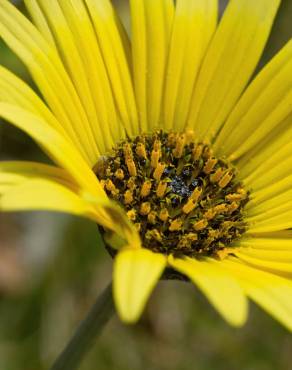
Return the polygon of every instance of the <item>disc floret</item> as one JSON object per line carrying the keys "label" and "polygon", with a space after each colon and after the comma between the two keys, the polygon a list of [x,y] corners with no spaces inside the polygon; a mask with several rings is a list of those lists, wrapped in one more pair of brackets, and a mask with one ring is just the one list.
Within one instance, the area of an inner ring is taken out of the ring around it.
{"label": "disc floret", "polygon": [[224,254],[224,249],[229,246],[245,232],[246,226],[243,215],[243,209],[248,199],[248,193],[236,178],[236,170],[225,158],[216,158],[210,146],[206,143],[196,142],[190,133],[167,133],[160,131],[153,134],[144,134],[132,139],[128,139],[118,144],[107,156],[101,157],[96,167],[96,173],[108,196],[121,204],[126,211],[129,218],[136,226],[140,234],[143,246],[153,251],[165,254],[186,255],[192,257],[208,256],[219,257]]}

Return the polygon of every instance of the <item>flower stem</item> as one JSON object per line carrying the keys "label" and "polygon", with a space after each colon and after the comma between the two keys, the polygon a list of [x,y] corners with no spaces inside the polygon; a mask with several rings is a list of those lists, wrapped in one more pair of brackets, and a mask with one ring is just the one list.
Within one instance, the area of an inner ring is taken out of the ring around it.
{"label": "flower stem", "polygon": [[85,319],[81,323],[73,336],[67,345],[51,367],[51,370],[74,370],[78,368],[87,352],[91,349],[97,337],[101,332],[103,328],[112,316],[114,312],[114,306],[112,296],[112,287],[110,283],[109,285],[101,294],[98,298]]}

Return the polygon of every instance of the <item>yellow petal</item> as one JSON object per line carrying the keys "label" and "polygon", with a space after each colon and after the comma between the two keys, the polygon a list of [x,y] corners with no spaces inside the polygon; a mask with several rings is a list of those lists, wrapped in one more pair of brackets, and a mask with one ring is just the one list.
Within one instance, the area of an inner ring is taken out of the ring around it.
{"label": "yellow petal", "polygon": [[140,241],[139,236],[134,227],[129,221],[125,213],[122,209],[106,197],[99,196],[85,192],[64,169],[33,162],[29,162],[7,161],[8,162],[0,162],[0,211],[7,211],[30,210],[47,210],[71,213],[87,217],[117,234],[123,239],[135,245],[140,246]]}
{"label": "yellow petal", "polygon": [[26,65],[45,99],[59,121],[64,127],[69,132],[80,142],[87,154],[89,162],[94,165],[99,154],[98,149],[93,140],[88,129],[88,118],[77,93],[55,49],[21,13],[7,0],[0,1],[0,35],[8,45],[20,58]]}
{"label": "yellow petal", "polygon": [[47,122],[31,113],[16,106],[6,103],[0,103],[0,116],[25,132],[38,142],[54,161],[69,172],[69,173],[84,190],[100,197],[106,198],[106,196],[93,172],[72,144],[63,137],[55,130],[49,126]]}
{"label": "yellow petal", "polygon": [[170,45],[165,85],[164,108],[164,124],[167,129],[173,129],[177,131],[183,130],[185,126],[195,83],[202,60],[207,47],[216,27],[217,19],[217,9],[218,5],[217,0],[177,0]]}
{"label": "yellow petal", "polygon": [[225,154],[229,155],[234,159],[238,158],[254,146],[261,142],[261,140],[288,116],[292,111],[292,41],[290,41],[272,60],[258,75],[248,88],[229,117],[218,137],[216,141],[215,148],[221,146]]}
{"label": "yellow petal", "polygon": [[[128,30],[125,28],[129,26],[128,25],[125,21],[126,25],[126,27],[124,24],[121,19],[119,15],[118,6],[114,6],[112,10],[113,10],[116,24],[123,46],[123,47],[129,68],[131,74],[132,68],[132,57],[131,53],[132,51],[132,47],[129,35],[128,34]],[[127,7],[124,7],[124,10],[127,10]]]}
{"label": "yellow petal", "polygon": [[[31,112],[42,117],[44,119],[54,128],[58,131],[64,136],[66,136],[71,139],[73,139],[71,135],[64,128],[61,124],[34,91],[25,83],[15,75],[5,68],[0,65],[0,101],[14,104]],[[82,146],[79,146],[79,141],[74,140],[74,144],[82,151]]]}
{"label": "yellow petal", "polygon": [[0,161],[0,182],[1,186],[8,185],[16,185],[21,182],[25,179],[42,178],[50,180],[56,180],[56,182],[69,185],[67,186],[73,190],[77,188],[77,185],[74,181],[72,177],[64,170],[60,168],[36,162],[20,161]]}
{"label": "yellow petal", "polygon": [[271,28],[280,0],[273,0],[269,1],[263,0],[231,0],[220,23],[209,47],[200,72],[193,97],[192,106],[189,117],[189,126],[199,133],[199,139],[210,137],[215,135],[230,112],[241,94],[252,74],[261,55]]}
{"label": "yellow petal", "polygon": [[[117,117],[110,86],[94,30],[86,9],[85,5],[79,1],[74,3],[66,1],[49,1],[38,0],[44,15],[48,20],[56,42],[58,49],[62,51],[60,55],[69,73],[84,107],[88,118],[88,124],[85,128],[102,153],[113,146],[113,139],[108,122],[113,126],[113,133],[116,132]],[[27,0],[27,3],[31,4],[31,0]],[[101,82],[103,85],[101,89]]]}
{"label": "yellow petal", "polygon": [[271,151],[269,157],[261,163],[258,166],[251,174],[244,179],[244,182],[248,188],[251,188],[255,191],[259,190],[272,184],[287,176],[291,174],[292,152],[292,142],[290,142],[284,145],[275,152]]}
{"label": "yellow petal", "polygon": [[246,210],[248,215],[251,216],[256,215],[269,211],[269,212],[273,209],[277,210],[278,208],[283,206],[286,203],[291,201],[292,197],[292,189],[286,190],[288,191],[283,192],[276,196],[269,198],[269,197],[262,201],[257,203],[252,199],[250,201],[246,206]]}
{"label": "yellow petal", "polygon": [[132,82],[128,63],[121,37],[119,24],[116,20],[117,16],[110,1],[108,0],[85,0],[92,22],[94,26],[103,59],[105,64],[116,104],[124,126],[130,136],[137,134],[138,125],[137,124],[137,112]]}
{"label": "yellow petal", "polygon": [[257,221],[252,224],[250,224],[247,233],[258,233],[278,231],[286,229],[292,228],[292,211],[290,210],[270,218],[266,220]]}
{"label": "yellow petal", "polygon": [[275,226],[279,231],[279,224],[290,222],[291,224],[291,218],[292,200],[290,200],[277,207],[270,209],[258,214],[251,216],[246,215],[245,220],[249,226],[249,233],[251,233],[253,229],[263,228],[263,227],[268,229],[267,232],[271,231],[270,228],[272,227],[275,232]]}
{"label": "yellow petal", "polygon": [[[69,2],[66,0],[59,0],[59,2],[73,34],[77,48],[82,51],[81,56],[92,95],[99,123],[99,126],[95,128],[95,134],[98,141],[102,131],[103,139],[107,150],[111,149],[113,144],[122,139],[125,135],[125,130],[119,119],[110,82],[105,64],[92,22],[88,14],[87,9],[84,3],[80,1]],[[122,25],[119,25],[119,19],[117,19],[117,26],[119,26],[121,31]],[[126,40],[123,45],[125,46]]]}
{"label": "yellow petal", "polygon": [[131,10],[132,32],[133,63],[134,83],[141,128],[141,130],[146,132],[158,127],[161,111],[162,96],[164,89],[164,81],[166,64],[174,10],[173,0],[130,0]]}
{"label": "yellow petal", "polygon": [[260,208],[252,208],[247,212],[246,213],[246,221],[249,223],[260,222],[264,220],[269,220],[269,219],[280,215],[292,209],[292,199],[291,199],[286,202],[274,207],[268,209],[267,207],[263,208],[266,210],[264,212],[260,211]]}
{"label": "yellow petal", "polygon": [[[289,264],[292,266],[292,245],[291,246],[290,250],[270,249],[264,249],[254,248],[252,241],[251,240],[250,244],[251,245],[247,247],[245,246],[243,247],[238,249],[238,250],[241,254],[242,255],[250,257],[255,259],[264,261],[268,262],[279,262]],[[291,238],[290,240],[290,244],[292,244]],[[277,245],[280,246],[280,243]]]}
{"label": "yellow petal", "polygon": [[290,188],[288,191],[284,192],[279,195],[266,200],[258,204],[250,204],[247,210],[246,221],[248,222],[248,226],[247,233],[249,234],[262,233],[266,233],[283,230],[292,227],[292,215],[291,211],[292,191]]}
{"label": "yellow petal", "polygon": [[62,212],[68,213],[76,215],[81,215],[90,218],[95,221],[99,218],[96,214],[96,212],[93,207],[65,186],[53,180],[45,179],[28,179],[27,181],[23,181],[17,185],[11,186],[3,191],[0,186],[0,211],[16,211],[39,210],[44,210]]}
{"label": "yellow petal", "polygon": [[118,313],[123,322],[132,323],[138,320],[149,297],[154,287],[158,281],[166,265],[166,257],[161,254],[155,253],[145,249],[138,248],[136,249],[126,249],[119,252],[115,258],[114,262],[113,283],[113,287],[114,297]]}
{"label": "yellow petal", "polygon": [[[251,194],[252,201],[248,204],[246,209],[250,209],[256,205],[261,203],[267,200],[269,200],[279,195],[284,194],[292,188],[292,176],[290,173],[290,175],[283,178],[278,181],[267,186],[259,190],[255,191],[254,190]],[[286,200],[291,200],[292,198],[288,199]]]}
{"label": "yellow petal", "polygon": [[34,177],[20,178],[19,176],[10,174],[9,179],[7,175],[4,180],[0,175],[0,212],[30,211],[50,211],[66,213],[86,217],[103,226],[116,232],[126,240],[136,240],[134,232],[129,239],[128,237],[129,231],[126,235],[121,229],[121,225],[126,226],[120,214],[119,222],[114,223],[109,213],[104,212],[105,206],[110,207],[105,200],[96,198],[94,202],[89,202],[78,193],[76,189],[72,190],[72,185],[56,179],[51,179],[43,177]]}
{"label": "yellow petal", "polygon": [[238,175],[241,180],[244,181],[259,167],[266,162],[266,161],[271,155],[272,159],[276,153],[281,152],[284,147],[291,145],[292,139],[292,112],[288,117],[284,119],[281,123],[256,145],[237,161],[236,160],[236,164],[239,170]]}
{"label": "yellow petal", "polygon": [[261,270],[264,270],[275,273],[285,273],[289,274],[289,277],[292,277],[292,261],[289,262],[289,260],[279,261],[274,253],[274,260],[261,258],[261,256],[258,256],[247,253],[243,250],[239,251],[235,251],[234,254],[236,256],[241,260],[252,266]]}
{"label": "yellow petal", "polygon": [[247,316],[247,302],[242,290],[237,282],[230,274],[220,267],[220,264],[210,259],[206,261],[199,261],[190,258],[182,259],[174,258],[170,255],[169,263],[172,267],[188,277],[194,284],[198,286],[228,323],[235,326],[240,326],[245,323]]}
{"label": "yellow petal", "polygon": [[80,189],[71,176],[63,169],[39,163],[31,162],[5,161],[0,163],[0,211],[11,211],[44,210],[71,213],[71,214],[80,215],[90,218],[96,222],[101,222],[101,214],[95,206],[80,197]]}
{"label": "yellow petal", "polygon": [[38,0],[24,0],[25,5],[32,18],[33,22],[43,35],[48,42],[53,46],[56,47],[55,41],[49,24],[39,4]]}
{"label": "yellow petal", "polygon": [[233,259],[234,260],[225,260],[221,261],[222,265],[231,272],[233,276],[237,279],[247,295],[258,304],[272,316],[283,324],[287,328],[292,331],[292,303],[291,299],[292,291],[292,281],[270,273],[262,271],[244,264],[237,260]]}
{"label": "yellow petal", "polygon": [[288,251],[292,249],[292,243],[291,245],[292,235],[292,230],[286,230],[279,233],[261,234],[263,235],[256,234],[251,237],[240,241],[240,245],[244,247],[248,247],[252,246],[253,249],[258,249],[260,254],[262,250]]}

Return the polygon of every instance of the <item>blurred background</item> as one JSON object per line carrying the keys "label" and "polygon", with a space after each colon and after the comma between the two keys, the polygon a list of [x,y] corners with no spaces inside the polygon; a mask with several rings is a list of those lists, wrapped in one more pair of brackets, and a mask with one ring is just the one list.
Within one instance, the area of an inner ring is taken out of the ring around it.
{"label": "blurred background", "polygon": [[[0,370],[46,370],[73,333],[78,323],[85,315],[97,296],[111,279],[112,261],[104,249],[95,224],[83,219],[66,215],[41,212],[19,214],[0,214]],[[231,328],[223,321],[192,284],[170,281],[159,283],[140,322],[134,326],[125,326],[115,316],[111,321],[82,365],[81,370],[143,370],[175,370],[232,370],[236,369],[255,370],[292,370],[292,336],[274,320],[254,305],[250,304],[250,316],[247,325],[241,329]],[[24,134],[2,121],[0,127],[0,160],[12,159],[48,161],[39,148]],[[275,54],[291,36],[292,0],[283,0],[271,37],[260,64],[259,68]],[[25,68],[0,40],[0,62],[34,86]],[[116,5],[127,27],[130,23],[127,1],[115,0]],[[24,11],[22,1],[13,1],[18,7]],[[228,2],[221,1],[221,11]]]}

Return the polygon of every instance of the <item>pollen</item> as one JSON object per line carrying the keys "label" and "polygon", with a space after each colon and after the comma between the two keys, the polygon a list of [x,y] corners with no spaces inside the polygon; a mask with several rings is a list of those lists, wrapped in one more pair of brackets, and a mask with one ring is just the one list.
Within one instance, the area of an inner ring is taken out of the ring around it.
{"label": "pollen", "polygon": [[184,255],[197,258],[211,256],[220,259],[232,252],[233,243],[245,232],[247,226],[244,219],[244,207],[249,199],[249,194],[238,180],[236,168],[225,159],[216,157],[210,145],[203,142],[196,142],[194,135],[173,133],[166,133],[162,131],[158,131],[152,134],[144,134],[117,144],[108,155],[102,157],[95,167],[97,176],[100,180],[108,196],[120,204],[125,210],[129,218],[135,225],[140,234],[143,246],[153,251],[165,254]]}

